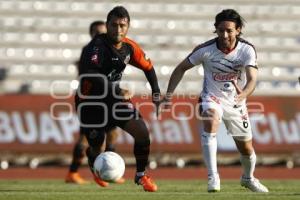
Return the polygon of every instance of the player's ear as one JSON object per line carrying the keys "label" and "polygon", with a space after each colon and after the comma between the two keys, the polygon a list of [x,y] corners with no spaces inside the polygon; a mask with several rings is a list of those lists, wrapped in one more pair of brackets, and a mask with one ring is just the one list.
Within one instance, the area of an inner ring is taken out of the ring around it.
{"label": "player's ear", "polygon": [[236,35],[240,35],[241,33],[241,27],[239,27],[236,29],[238,34]]}

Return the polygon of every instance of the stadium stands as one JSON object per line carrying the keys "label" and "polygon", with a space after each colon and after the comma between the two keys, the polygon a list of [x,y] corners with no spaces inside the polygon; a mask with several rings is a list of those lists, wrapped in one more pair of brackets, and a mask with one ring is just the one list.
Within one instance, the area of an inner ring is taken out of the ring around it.
{"label": "stadium stands", "polygon": [[[243,36],[257,47],[260,68],[260,75],[257,89],[255,94],[262,95],[300,95],[298,79],[300,66],[299,61],[300,51],[300,2],[289,0],[284,1],[272,0],[262,3],[258,0],[222,0],[208,1],[188,0],[183,3],[179,0],[154,0],[150,2],[146,0],[127,0],[126,5],[132,16],[131,28],[129,35],[143,46],[148,55],[154,61],[164,93],[166,84],[173,69],[196,45],[213,37],[213,22],[215,14],[225,8],[233,8],[238,10],[247,21]],[[28,86],[28,92],[35,93],[49,93],[49,87],[55,80],[66,80],[70,82],[76,78],[76,68],[74,64],[79,57],[81,49],[89,40],[87,30],[91,21],[98,19],[105,19],[106,13],[114,6],[123,3],[118,0],[87,1],[71,0],[0,0],[0,55],[1,65],[7,69],[7,75],[0,88],[4,92],[20,92],[24,86]],[[197,67],[185,77],[187,81],[178,88],[177,93],[191,92],[196,94],[200,91],[202,71]],[[145,85],[146,81],[141,72],[130,69],[124,75],[125,81],[129,79]],[[136,93],[142,93],[144,88],[136,88]]]}

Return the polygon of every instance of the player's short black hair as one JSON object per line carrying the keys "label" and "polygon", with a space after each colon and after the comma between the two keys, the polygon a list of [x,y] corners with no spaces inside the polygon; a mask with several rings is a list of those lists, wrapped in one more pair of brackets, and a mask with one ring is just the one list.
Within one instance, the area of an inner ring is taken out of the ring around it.
{"label": "player's short black hair", "polygon": [[233,9],[225,9],[218,13],[215,18],[215,22],[214,24],[215,28],[223,21],[230,21],[235,22],[236,26],[236,28],[238,28],[242,29],[242,28],[244,25],[245,20],[241,17],[239,13]]}
{"label": "player's short black hair", "polygon": [[90,24],[89,31],[90,36],[94,35],[93,34],[96,30],[97,26],[105,25],[105,22],[101,20],[97,20],[99,21],[95,21]]}
{"label": "player's short black hair", "polygon": [[129,23],[130,21],[130,17],[128,12],[127,9],[122,6],[118,6],[114,7],[108,14],[107,17],[107,24],[110,21],[113,16],[120,18],[127,18]]}

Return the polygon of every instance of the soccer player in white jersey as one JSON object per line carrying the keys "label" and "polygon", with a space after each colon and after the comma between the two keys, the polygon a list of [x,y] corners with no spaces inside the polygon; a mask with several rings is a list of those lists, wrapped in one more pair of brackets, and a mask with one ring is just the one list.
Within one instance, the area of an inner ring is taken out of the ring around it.
{"label": "soccer player in white jersey", "polygon": [[252,134],[246,106],[246,98],[255,90],[258,67],[257,69],[256,52],[253,45],[240,38],[242,28],[244,24],[243,18],[233,9],[226,9],[216,15],[215,20],[215,31],[217,37],[198,46],[176,67],[171,76],[168,86],[167,93],[163,101],[166,104],[171,98],[173,92],[187,70],[197,65],[202,64],[204,69],[204,76],[203,89],[200,98],[200,113],[204,128],[201,134],[201,140],[203,156],[208,170],[208,192],[215,192],[220,191],[220,180],[217,168],[217,143],[216,134],[221,121],[223,120],[229,134],[231,134],[240,153],[240,158],[243,170],[240,184],[254,192],[268,192],[268,189],[257,180],[254,176],[254,172],[256,160],[256,155],[252,145]]}

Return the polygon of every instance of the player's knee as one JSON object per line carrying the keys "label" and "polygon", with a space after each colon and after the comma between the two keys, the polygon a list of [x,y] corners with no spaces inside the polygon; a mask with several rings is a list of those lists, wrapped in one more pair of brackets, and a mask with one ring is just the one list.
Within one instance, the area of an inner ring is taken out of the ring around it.
{"label": "player's knee", "polygon": [[254,149],[252,148],[246,148],[242,150],[241,153],[242,155],[249,156],[253,154],[254,153]]}
{"label": "player's knee", "polygon": [[254,149],[251,142],[238,141],[238,148],[240,153],[244,156],[249,156],[253,154],[254,153]]}
{"label": "player's knee", "polygon": [[215,126],[219,124],[220,119],[219,115],[217,111],[213,109],[209,109],[205,111],[202,114],[202,119],[204,123],[211,126]]}
{"label": "player's knee", "polygon": [[101,150],[99,147],[97,147],[89,146],[91,147],[87,148],[86,153],[88,157],[95,157],[100,154]]}
{"label": "player's knee", "polygon": [[218,110],[212,109],[208,109],[204,111],[203,110],[202,116],[210,120],[212,120],[219,119],[219,115],[217,111]]}
{"label": "player's knee", "polygon": [[150,137],[142,137],[144,138],[139,138],[135,140],[135,143],[141,146],[149,146],[151,142],[150,139]]}
{"label": "player's knee", "polygon": [[148,131],[146,127],[144,128],[140,128],[137,130],[136,131],[135,135],[134,133],[133,136],[135,141],[137,142],[150,141],[150,136]]}

